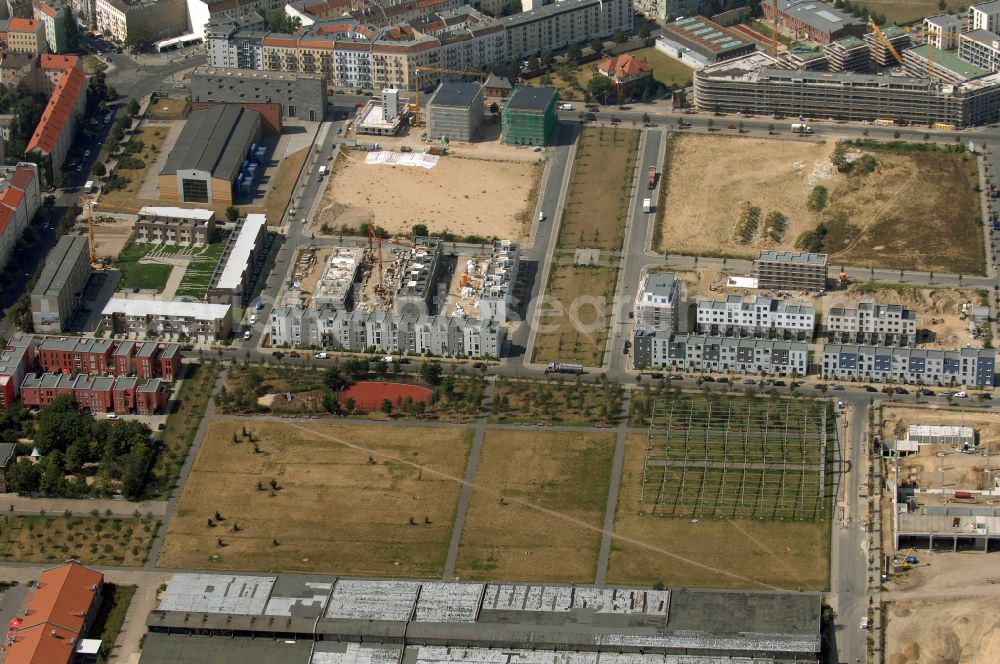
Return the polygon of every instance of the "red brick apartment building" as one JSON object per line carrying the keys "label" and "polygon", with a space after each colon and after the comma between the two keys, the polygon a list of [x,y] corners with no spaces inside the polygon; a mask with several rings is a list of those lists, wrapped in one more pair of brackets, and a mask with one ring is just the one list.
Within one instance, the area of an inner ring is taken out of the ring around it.
{"label": "red brick apartment building", "polygon": [[20,393],[23,404],[30,408],[44,408],[57,398],[63,396],[72,396],[82,412],[99,413],[113,412],[120,415],[132,414],[149,415],[163,413],[169,397],[169,386],[159,378],[148,379],[140,384],[140,379],[134,376],[123,376],[115,377],[60,373],[28,374],[20,385]]}
{"label": "red brick apartment building", "polygon": [[173,343],[141,342],[83,337],[46,337],[37,346],[38,365],[43,371],[53,373],[78,373],[123,376],[134,375],[142,379],[160,378],[172,382],[179,373],[182,356],[179,345]]}
{"label": "red brick apartment building", "polygon": [[42,573],[23,615],[18,615],[10,621],[8,638],[13,640],[7,647],[6,664],[69,664],[75,661],[77,645],[86,635],[98,611],[103,583],[103,574],[71,561]]}

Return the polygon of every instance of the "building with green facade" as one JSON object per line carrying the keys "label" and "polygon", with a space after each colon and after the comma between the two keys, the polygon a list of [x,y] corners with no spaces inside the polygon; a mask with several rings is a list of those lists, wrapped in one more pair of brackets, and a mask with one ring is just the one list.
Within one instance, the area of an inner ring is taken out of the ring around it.
{"label": "building with green facade", "polygon": [[516,88],[502,110],[502,124],[501,141],[508,144],[521,145],[547,145],[558,122],[557,113],[557,89],[549,87],[540,87],[523,86]]}

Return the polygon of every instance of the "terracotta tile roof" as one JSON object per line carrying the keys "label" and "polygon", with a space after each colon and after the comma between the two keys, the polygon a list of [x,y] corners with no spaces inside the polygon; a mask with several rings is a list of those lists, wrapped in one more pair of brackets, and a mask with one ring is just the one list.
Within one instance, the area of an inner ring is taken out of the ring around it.
{"label": "terracotta tile roof", "polygon": [[12,209],[17,207],[18,204],[23,200],[25,195],[23,191],[14,187],[7,187],[7,188],[0,197],[0,202]]}
{"label": "terracotta tile roof", "polygon": [[0,206],[0,236],[4,233],[7,227],[13,216],[13,210],[4,206]]}
{"label": "terracotta tile roof", "polygon": [[27,166],[18,166],[14,172],[10,179],[10,184],[14,187],[26,192],[32,181],[36,176],[36,171],[34,168]]}
{"label": "terracotta tile roof", "polygon": [[600,72],[607,76],[618,79],[632,77],[647,73],[651,73],[653,69],[645,60],[639,59],[628,54],[624,54],[603,60],[599,66]]}
{"label": "terracotta tile roof", "polygon": [[73,55],[65,55],[41,54],[39,63],[41,68],[46,69],[52,69],[67,70],[74,67],[82,67],[79,56]]}
{"label": "terracotta tile roof", "polygon": [[266,36],[263,41],[264,46],[282,47],[289,48],[294,48],[298,46],[298,39],[293,37],[273,36]]}
{"label": "terracotta tile roof", "polygon": [[85,83],[85,76],[82,70],[74,67],[66,70],[59,80],[25,151],[26,154],[36,149],[46,154],[51,154],[62,131],[72,113],[77,100],[84,89]]}
{"label": "terracotta tile roof", "polygon": [[8,23],[8,31],[36,32],[38,26],[38,22],[32,19],[16,18],[11,18]]}
{"label": "terracotta tile roof", "polygon": [[71,661],[75,647],[75,640],[81,636],[97,591],[103,580],[102,574],[74,562],[70,562],[42,573],[35,593],[31,598],[22,624],[17,630],[14,643],[8,650],[6,664],[63,664]]}
{"label": "terracotta tile roof", "polygon": [[57,11],[53,7],[43,2],[39,4],[39,8],[41,12],[54,19],[57,15]]}

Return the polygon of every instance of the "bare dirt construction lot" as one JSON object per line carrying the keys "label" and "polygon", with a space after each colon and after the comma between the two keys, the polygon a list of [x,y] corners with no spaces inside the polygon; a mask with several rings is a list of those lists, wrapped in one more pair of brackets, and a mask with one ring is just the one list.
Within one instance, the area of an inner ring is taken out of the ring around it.
{"label": "bare dirt construction lot", "polygon": [[[308,430],[297,424],[255,422],[245,425],[254,442],[242,435],[242,422],[212,422],[171,523],[158,564],[165,566],[208,569],[278,570],[360,575],[440,577],[452,529],[471,436],[469,431],[407,428],[404,436],[387,436],[385,427],[309,424]],[[216,510],[224,520],[215,521]]]}
{"label": "bare dirt construction lot", "polygon": [[527,234],[535,207],[543,165],[540,159],[531,162],[450,156],[441,158],[434,168],[390,165],[365,165],[365,152],[349,151],[338,157],[313,224],[316,231],[325,223],[336,232],[343,224],[354,228],[367,223],[377,224],[393,235],[408,236],[414,224],[425,224],[431,232],[449,231],[460,236],[471,235],[517,239]]}
{"label": "bare dirt construction lot", "polygon": [[[805,232],[822,228],[825,234],[820,250],[831,255],[831,262],[849,265],[945,271],[969,274],[983,272],[983,243],[967,241],[982,232],[975,222],[980,216],[975,161],[963,154],[942,150],[921,150],[925,146],[895,147],[874,143],[846,148],[851,160],[870,154],[878,166],[866,174],[842,174],[831,164],[836,142],[794,141],[687,135],[678,138],[673,150],[659,249],[671,253],[753,257],[763,248],[795,249]],[[740,215],[745,205],[759,208],[760,228],[747,243],[738,234]],[[779,242],[764,232],[764,220],[773,211],[787,216],[788,226]],[[809,195],[816,184],[828,190],[826,207],[816,212],[808,207]],[[710,192],[702,184],[713,183]]]}
{"label": "bare dirt construction lot", "polygon": [[[969,454],[956,451],[955,445],[921,445],[918,453],[899,459],[899,478],[901,482],[913,481],[919,489],[980,490],[986,488],[986,466],[997,467],[1000,453],[1000,413],[960,410],[899,406],[883,406],[883,437],[906,438],[908,426],[913,424],[932,425],[959,425],[971,427],[977,431],[979,443],[979,453]],[[936,502],[937,496],[921,494],[921,502]],[[986,450],[990,450],[990,457],[984,456]],[[937,456],[943,452],[944,457]]]}
{"label": "bare dirt construction lot", "polygon": [[108,218],[96,218],[94,226],[95,248],[98,258],[117,258],[126,245],[133,229],[133,222]]}
{"label": "bare dirt construction lot", "polygon": [[493,430],[487,432],[476,475],[476,485],[465,521],[455,575],[465,579],[503,579],[529,581],[593,582],[615,446],[613,434]]}
{"label": "bare dirt construction lot", "polygon": [[1000,577],[996,555],[976,553],[935,553],[920,551],[921,564],[906,574],[889,583],[887,610],[886,654],[888,664],[939,664],[943,663],[990,664],[997,661],[997,653],[1000,648]]}
{"label": "bare dirt construction lot", "polygon": [[822,590],[828,586],[829,556],[829,521],[799,522],[663,518],[640,513],[640,500],[646,438],[645,434],[629,434],[627,441],[621,489],[619,495],[608,575],[608,583],[627,585],[649,585],[659,581],[668,586],[735,588],[768,588]]}

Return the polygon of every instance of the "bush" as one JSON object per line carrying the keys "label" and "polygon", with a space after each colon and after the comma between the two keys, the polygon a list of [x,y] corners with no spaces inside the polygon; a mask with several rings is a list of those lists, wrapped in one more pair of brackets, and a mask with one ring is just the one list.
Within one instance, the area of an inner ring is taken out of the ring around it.
{"label": "bush", "polygon": [[810,253],[818,253],[822,252],[824,240],[828,232],[826,225],[822,223],[813,230],[807,231],[800,236],[797,242],[798,247]]}
{"label": "bush", "polygon": [[817,211],[821,211],[826,207],[828,199],[828,191],[824,185],[816,185],[810,193],[807,205],[810,210]]}

